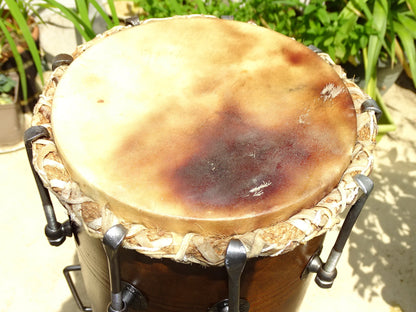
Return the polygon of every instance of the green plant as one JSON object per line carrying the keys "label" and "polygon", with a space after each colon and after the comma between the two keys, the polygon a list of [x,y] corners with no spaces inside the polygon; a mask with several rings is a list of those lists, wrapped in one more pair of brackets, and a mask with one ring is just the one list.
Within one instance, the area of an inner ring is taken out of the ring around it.
{"label": "green plant", "polygon": [[350,62],[354,65],[364,64],[366,88],[366,92],[374,98],[381,98],[377,89],[377,66],[379,61],[390,62],[392,66],[398,61],[402,64],[406,72],[416,86],[416,59],[415,50],[416,28],[416,0],[371,0],[329,1],[311,0],[307,7],[299,3],[302,13],[295,16],[297,28],[290,35],[307,45],[312,44],[326,52],[338,63]]}
{"label": "green plant", "polygon": [[307,5],[302,5],[301,12],[297,17],[297,28],[291,35],[307,45],[313,45],[328,53],[335,62],[340,63],[350,62],[354,64],[358,63],[362,49],[368,44],[368,34],[372,34],[376,32],[372,28],[370,23],[358,23],[358,17],[352,9],[352,2],[345,3],[344,1],[321,1],[313,0]]}
{"label": "green plant", "polygon": [[380,98],[377,88],[377,62],[381,59],[390,59],[392,66],[396,61],[396,57],[402,63],[403,67],[408,75],[413,78],[413,82],[416,87],[416,55],[415,50],[416,28],[416,0],[410,0],[392,1],[386,0],[375,0],[371,1],[357,1],[357,5],[362,11],[366,19],[370,21],[377,33],[370,35],[368,46],[363,49],[363,57],[365,69],[366,92],[374,98]]}
{"label": "green plant", "polygon": [[[159,18],[177,15],[198,14],[214,15],[218,17],[225,16],[232,16],[235,20],[242,21],[251,21],[269,28],[278,28],[285,34],[289,34],[295,26],[293,18],[296,14],[294,8],[302,3],[297,0],[273,1],[254,0],[236,1],[210,0],[211,1],[194,0],[186,0],[182,1],[178,0],[159,1],[155,0],[126,0],[133,3],[135,7],[139,7],[143,9],[140,15],[145,18]],[[127,1],[125,0],[117,0],[120,1]]]}
{"label": "green plant", "polygon": [[377,60],[389,60],[393,65],[397,60],[402,64],[406,72],[416,85],[416,61],[415,50],[416,28],[416,0],[311,0],[306,4],[299,0],[277,0],[273,1],[247,0],[238,2],[215,0],[208,1],[194,0],[181,1],[177,0],[158,1],[154,0],[133,0],[134,5],[143,8],[142,16],[146,18],[198,13],[218,16],[227,15],[232,15],[236,21],[251,21],[295,38],[306,45],[312,44],[326,52],[338,63],[364,64],[365,70],[366,91],[374,98],[379,98],[376,82]]}
{"label": "green plant", "polygon": [[18,83],[10,77],[4,74],[0,73],[0,105],[11,104],[13,103],[13,98],[14,96],[11,91],[13,91],[15,87]]}
{"label": "green plant", "polygon": [[16,86],[16,82],[11,78],[1,73],[0,74],[0,93],[8,93]]}
{"label": "green plant", "polygon": [[87,41],[91,40],[97,35],[92,26],[95,16],[90,17],[90,5],[95,8],[98,14],[102,17],[106,24],[108,29],[119,24],[119,21],[115,9],[113,0],[108,0],[107,2],[112,14],[112,20],[96,0],[75,0],[75,8],[73,9],[65,6],[55,0],[43,0],[37,4],[39,7],[51,10],[60,15],[71,22],[83,38]]}
{"label": "green plant", "polygon": [[[0,35],[1,51],[3,56],[7,47],[10,51],[12,56],[14,57],[19,75],[22,89],[23,99],[27,100],[27,82],[25,70],[22,58],[18,49],[19,42],[23,42],[29,50],[38,73],[42,74],[42,66],[40,52],[32,36],[31,27],[29,21],[32,15],[36,12],[33,8],[31,1],[13,0],[0,0],[0,28],[2,32]],[[42,81],[43,83],[43,75],[40,75]]]}

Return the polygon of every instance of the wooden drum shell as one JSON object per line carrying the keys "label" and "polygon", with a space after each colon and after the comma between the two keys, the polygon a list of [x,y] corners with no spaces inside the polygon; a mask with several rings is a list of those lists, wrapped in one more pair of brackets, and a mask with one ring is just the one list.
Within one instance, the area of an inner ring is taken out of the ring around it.
{"label": "wooden drum shell", "polygon": [[[148,306],[147,312],[205,312],[218,302],[228,297],[227,273],[224,267],[209,266],[205,267],[198,264],[185,264],[176,262],[169,259],[153,259],[130,249],[120,248],[120,267],[122,280],[128,282],[141,291],[147,300]],[[250,312],[271,312],[282,311],[291,312],[296,311],[302,300],[308,286],[308,279],[301,280],[301,275],[309,260],[315,253],[321,251],[324,235],[321,235],[289,252],[275,257],[261,257],[248,260],[241,278],[241,297],[247,300],[250,304]],[[90,236],[83,231],[77,235],[79,243],[77,247],[78,254],[82,269],[82,275],[92,307],[94,312],[105,312],[110,299],[110,290],[107,263],[101,240]],[[138,311],[131,308],[129,311]]]}

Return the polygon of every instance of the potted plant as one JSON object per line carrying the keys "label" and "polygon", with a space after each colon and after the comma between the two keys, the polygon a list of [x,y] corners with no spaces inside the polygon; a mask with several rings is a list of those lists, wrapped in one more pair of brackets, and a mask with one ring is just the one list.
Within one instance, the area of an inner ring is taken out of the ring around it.
{"label": "potted plant", "polygon": [[[360,85],[370,96],[376,100],[383,111],[383,115],[379,122],[379,131],[378,140],[387,132],[394,131],[396,127],[384,103],[381,94],[399,77],[402,67],[411,79],[416,87],[416,55],[415,50],[416,28],[416,0],[400,0],[396,1],[384,0],[351,0],[344,2],[325,1],[327,2],[313,1],[306,7],[303,15],[305,30],[299,37],[308,44],[312,43],[330,54],[333,59],[339,63],[343,64],[346,71],[362,77]],[[386,83],[386,77],[391,79]]]}
{"label": "potted plant", "polygon": [[0,73],[0,152],[8,151],[21,142],[24,130],[23,119],[23,114],[20,108],[20,104],[18,95],[19,83],[18,75],[14,72],[12,72],[8,75]]}
{"label": "potted plant", "polygon": [[38,73],[43,84],[41,55],[38,47],[37,40],[39,37],[38,26],[34,17],[37,16],[37,11],[32,5],[32,0],[25,1],[21,0],[0,0],[0,49],[1,53],[0,58],[0,72],[7,72],[14,71],[18,72],[20,80],[20,94],[22,105],[26,105],[29,96],[36,96],[35,79]]}
{"label": "potted plant", "polygon": [[[416,0],[400,0],[396,1],[384,0],[352,0],[350,1],[311,1],[305,8],[300,18],[303,22],[297,25],[302,25],[294,35],[306,44],[312,44],[329,53],[336,62],[343,64],[344,68],[355,77],[361,76],[359,85],[373,98],[377,101],[383,112],[383,116],[379,123],[379,139],[387,132],[395,130],[396,127],[382,99],[381,93],[398,78],[402,67],[411,79],[416,87],[416,55],[415,50],[416,28]],[[381,74],[386,72],[395,78],[386,84]]]}
{"label": "potted plant", "polygon": [[[416,1],[412,0],[400,1],[374,0],[371,13],[365,10],[366,17],[373,20],[373,24],[377,33],[370,36],[368,47],[363,50],[363,57],[365,69],[365,91],[378,102],[384,113],[379,126],[379,139],[387,132],[395,130],[395,125],[382,99],[379,88],[377,86],[377,65],[380,60],[389,60],[392,68],[396,62],[400,62],[407,75],[412,78],[414,84],[416,87],[416,54],[415,50],[416,28]],[[364,5],[361,6],[366,9]]]}
{"label": "potted plant", "polygon": [[[416,0],[401,0],[397,1],[381,0],[373,0],[369,1],[359,0],[349,2],[347,7],[351,13],[355,15],[358,23],[362,23],[370,24],[373,32],[367,32],[368,43],[361,50],[360,61],[363,65],[364,69],[364,82],[362,85],[367,93],[376,100],[383,111],[383,115],[379,123],[379,132],[378,139],[388,132],[394,131],[396,127],[381,96],[383,88],[387,88],[399,77],[401,67],[412,80],[416,87],[416,54],[415,50],[416,28]],[[387,76],[382,73],[390,74],[393,78],[390,82],[384,83],[379,82]]]}

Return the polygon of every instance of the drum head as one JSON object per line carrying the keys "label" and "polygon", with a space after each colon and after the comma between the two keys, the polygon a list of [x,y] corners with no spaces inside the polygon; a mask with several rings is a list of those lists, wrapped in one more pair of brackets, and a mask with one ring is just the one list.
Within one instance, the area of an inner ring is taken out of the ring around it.
{"label": "drum head", "polygon": [[89,197],[104,205],[125,223],[137,223],[164,231],[225,235],[249,231],[285,220],[302,209],[313,206],[336,186],[350,161],[357,134],[356,112],[348,90],[336,72],[316,54],[296,41],[270,30],[250,24],[203,17],[156,20],[118,32],[97,42],[74,60],[58,84],[53,102],[52,128],[58,151],[72,178]]}

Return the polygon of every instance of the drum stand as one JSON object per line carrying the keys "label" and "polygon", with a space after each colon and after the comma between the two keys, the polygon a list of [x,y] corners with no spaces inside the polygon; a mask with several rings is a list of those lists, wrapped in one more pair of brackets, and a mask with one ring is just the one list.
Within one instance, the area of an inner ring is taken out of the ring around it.
{"label": "drum stand", "polygon": [[[123,312],[128,311],[129,307],[139,311],[146,311],[147,303],[145,298],[140,291],[130,284],[121,280],[118,256],[118,251],[126,235],[127,231],[122,225],[118,224],[110,228],[104,235],[102,242],[107,259],[110,281],[111,301],[108,306],[108,312]],[[358,200],[350,209],[327,261],[324,264],[318,253],[312,256],[302,274],[301,278],[305,278],[310,273],[316,273],[315,281],[321,288],[331,288],[337,273],[336,266],[340,258],[343,249],[354,225],[365,203],[373,188],[373,181],[365,175],[358,174],[353,178],[362,192]],[[41,126],[33,126],[26,131],[24,137],[25,145],[31,167],[41,199],[47,223],[45,233],[51,246],[60,246],[73,232],[76,240],[76,226],[70,219],[62,224],[57,221],[49,193],[43,184],[33,165],[32,145],[34,141],[44,138],[49,138],[49,133],[47,129]],[[228,298],[221,301],[209,308],[207,312],[249,312],[249,303],[245,300],[240,298],[240,279],[245,267],[247,256],[246,249],[240,240],[232,239],[229,243],[225,256],[225,266],[228,276]],[[82,268],[78,266],[69,266],[64,269],[64,274],[69,286],[78,306],[81,311],[92,311],[92,309],[83,305],[76,290],[69,273],[73,271],[78,271]],[[367,100],[362,105],[362,109],[366,111],[374,111],[379,118],[381,112],[374,100]],[[68,59],[61,63],[66,63],[72,61]]]}

